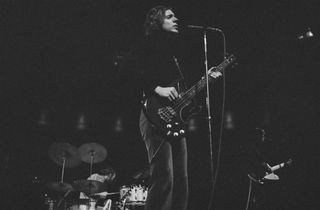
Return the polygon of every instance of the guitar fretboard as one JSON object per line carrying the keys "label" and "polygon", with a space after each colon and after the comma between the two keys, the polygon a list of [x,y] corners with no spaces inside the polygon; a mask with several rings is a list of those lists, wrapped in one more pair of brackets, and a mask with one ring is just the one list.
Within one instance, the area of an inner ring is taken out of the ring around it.
{"label": "guitar fretboard", "polygon": [[[198,82],[186,91],[181,94],[181,97],[174,102],[174,109],[178,109],[186,103],[186,101],[188,101],[196,96],[206,85],[207,84],[206,79],[207,78],[203,77]],[[231,56],[223,61],[221,64],[216,67],[213,67],[208,70],[209,78],[208,77],[209,82],[213,80],[213,79],[210,75],[213,71],[214,68],[214,72],[220,72],[235,59]]]}

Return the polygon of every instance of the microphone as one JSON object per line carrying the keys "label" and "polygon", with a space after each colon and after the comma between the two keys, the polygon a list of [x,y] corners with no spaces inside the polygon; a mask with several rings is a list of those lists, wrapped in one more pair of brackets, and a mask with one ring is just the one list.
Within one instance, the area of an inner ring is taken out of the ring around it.
{"label": "microphone", "polygon": [[208,30],[217,31],[222,33],[222,30],[218,28],[211,27],[205,26],[191,25],[186,25],[187,28],[195,29]]}
{"label": "microphone", "polygon": [[264,165],[267,167],[269,172],[266,172],[265,176],[261,179],[264,180],[279,180],[279,177],[275,174],[273,173],[277,170],[286,166],[290,166],[292,164],[292,160],[291,158],[287,161],[274,166],[270,166],[268,163],[264,163]]}
{"label": "microphone", "polygon": [[277,170],[286,166],[290,166],[292,163],[292,159],[289,159],[288,161],[281,163],[277,165],[271,167],[269,166],[271,171],[273,172]]}

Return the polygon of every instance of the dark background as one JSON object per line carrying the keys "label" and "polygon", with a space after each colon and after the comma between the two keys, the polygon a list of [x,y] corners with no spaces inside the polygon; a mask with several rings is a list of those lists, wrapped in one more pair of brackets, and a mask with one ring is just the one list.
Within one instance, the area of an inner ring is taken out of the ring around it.
{"label": "dark background", "polygon": [[[44,194],[57,195],[45,188],[45,183],[60,180],[61,168],[48,157],[48,149],[54,142],[67,142],[77,147],[85,143],[94,142],[102,144],[109,152],[106,160],[93,166],[95,171],[112,166],[118,174],[114,188],[133,182],[131,177],[147,165],[146,152],[138,131],[139,98],[130,69],[120,69],[131,48],[142,38],[144,17],[149,8],[158,4],[170,4],[183,24],[209,25],[220,28],[225,32],[227,51],[237,57],[238,65],[225,71],[226,112],[231,114],[234,126],[231,130],[226,122],[222,140],[220,168],[214,195],[214,209],[245,209],[249,184],[248,173],[259,173],[263,161],[274,165],[292,158],[293,166],[278,170],[280,181],[253,185],[251,209],[316,209],[320,208],[319,195],[318,116],[319,96],[318,72],[320,65],[319,53],[320,7],[317,1],[251,1],[174,1],[72,0],[61,1],[45,0],[1,0],[0,5],[0,60],[1,64],[0,79],[0,137],[1,189],[3,204],[8,209],[44,209]],[[188,138],[190,194],[189,209],[207,209],[211,191],[210,182],[209,145],[204,111],[194,118],[198,129],[190,133]],[[190,85],[198,80],[204,72],[201,31],[181,29],[182,37],[186,48],[183,52],[181,64]],[[222,82],[218,81],[211,89],[213,106],[213,153],[216,166],[222,95]],[[209,61],[210,66],[221,63],[223,50],[221,34],[213,32],[208,34]],[[66,169],[65,181],[70,183],[77,179],[85,179],[89,173],[89,165],[83,162],[78,168]],[[298,39],[309,27],[313,33],[314,37]],[[115,121],[120,117],[123,129],[120,133],[115,130]],[[255,128],[263,128],[267,133],[264,141]],[[77,128],[80,116],[84,117],[85,129]]]}

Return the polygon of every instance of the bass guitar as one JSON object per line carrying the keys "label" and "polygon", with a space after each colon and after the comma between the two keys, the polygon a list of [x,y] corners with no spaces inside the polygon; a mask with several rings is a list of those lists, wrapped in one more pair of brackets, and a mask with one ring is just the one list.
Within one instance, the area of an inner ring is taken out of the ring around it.
{"label": "bass guitar", "polygon": [[[185,91],[180,93],[178,98],[174,101],[170,101],[166,98],[158,96],[152,96],[143,100],[143,110],[146,116],[151,123],[157,128],[164,132],[165,135],[175,137],[185,134],[185,128],[186,123],[191,116],[197,113],[197,107],[195,106],[194,99],[198,94],[202,90],[206,87],[206,78],[202,77],[197,83]],[[227,57],[224,61],[217,66],[213,67],[208,70],[209,82],[213,80],[212,74],[215,72],[221,72],[228,66],[235,61],[236,58],[232,55]]]}

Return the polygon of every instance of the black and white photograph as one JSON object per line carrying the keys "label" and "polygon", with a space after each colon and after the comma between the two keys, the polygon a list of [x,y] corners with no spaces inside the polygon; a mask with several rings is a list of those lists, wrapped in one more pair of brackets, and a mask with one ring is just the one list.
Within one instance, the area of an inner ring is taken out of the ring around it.
{"label": "black and white photograph", "polygon": [[0,209],[9,210],[320,210],[319,162],[320,142],[320,73],[320,3],[315,0],[226,1],[192,0],[137,0],[0,0]]}

